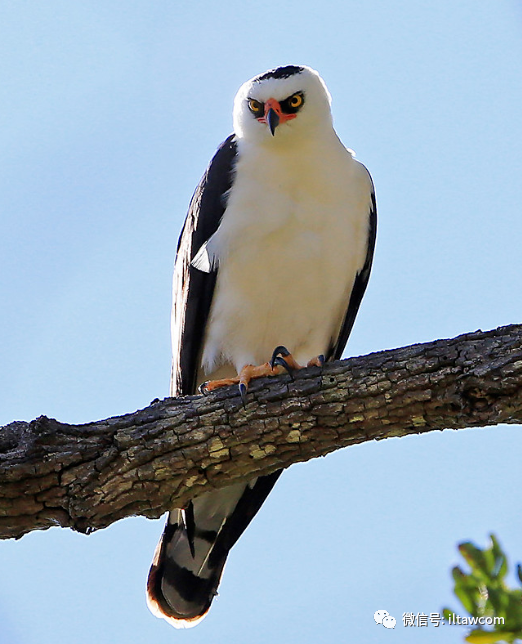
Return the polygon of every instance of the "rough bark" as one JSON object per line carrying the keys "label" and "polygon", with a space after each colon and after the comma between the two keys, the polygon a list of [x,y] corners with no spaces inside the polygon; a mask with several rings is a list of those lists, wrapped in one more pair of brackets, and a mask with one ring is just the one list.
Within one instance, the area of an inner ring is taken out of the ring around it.
{"label": "rough bark", "polygon": [[479,331],[452,339],[420,344],[327,364],[322,371],[315,367],[299,372],[293,381],[286,375],[252,382],[245,409],[235,388],[226,388],[206,397],[196,396],[152,402],[150,406],[135,413],[83,425],[67,425],[43,416],[31,422],[14,422],[0,430],[0,538],[19,537],[32,530],[60,526],[86,532],[105,527],[117,520],[132,515],[155,517],[214,486],[218,487],[304,461],[355,443],[437,430],[522,422],[522,325],[513,325],[485,333]]}

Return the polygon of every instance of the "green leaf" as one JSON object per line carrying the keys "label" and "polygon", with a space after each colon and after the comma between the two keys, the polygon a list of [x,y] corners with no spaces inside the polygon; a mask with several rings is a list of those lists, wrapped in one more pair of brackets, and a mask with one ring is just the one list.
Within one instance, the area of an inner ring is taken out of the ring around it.
{"label": "green leaf", "polygon": [[507,639],[508,636],[515,635],[511,633],[503,633],[492,631],[485,631],[477,629],[471,632],[470,634],[465,637],[465,641],[471,644],[494,644],[497,642],[510,642],[515,641],[512,639]]}
{"label": "green leaf", "polygon": [[496,536],[492,533],[490,537],[492,543],[491,550],[495,560],[493,575],[501,580],[505,577],[508,571],[508,563],[507,558],[501,548]]}
{"label": "green leaf", "polygon": [[489,563],[485,552],[481,550],[469,542],[467,542],[459,545],[459,549],[462,555],[471,568],[473,574],[483,580],[489,579],[492,560]]}
{"label": "green leaf", "polygon": [[493,588],[488,588],[488,599],[496,615],[505,617],[506,610],[509,603],[509,595],[505,591]]}
{"label": "green leaf", "polygon": [[[490,534],[491,542],[489,547],[482,550],[470,542],[461,543],[458,547],[461,554],[469,566],[470,571],[466,572],[457,565],[451,570],[454,583],[454,592],[467,613],[474,617],[484,617],[499,618],[503,620],[504,624],[493,624],[493,630],[474,629],[465,638],[467,642],[483,644],[502,642],[513,644],[517,641],[522,643],[522,588],[509,588],[504,581],[509,571],[508,560],[495,535]],[[517,567],[518,580],[522,582],[522,567],[519,563]],[[447,621],[453,612],[446,608],[442,611]]]}
{"label": "green leaf", "polygon": [[442,609],[442,613],[445,621],[448,622],[450,621],[450,617],[451,619],[455,613],[455,611],[446,607]]}
{"label": "green leaf", "polygon": [[473,590],[466,587],[462,585],[455,585],[454,592],[457,597],[460,601],[467,612],[473,616],[477,616],[477,604]]}

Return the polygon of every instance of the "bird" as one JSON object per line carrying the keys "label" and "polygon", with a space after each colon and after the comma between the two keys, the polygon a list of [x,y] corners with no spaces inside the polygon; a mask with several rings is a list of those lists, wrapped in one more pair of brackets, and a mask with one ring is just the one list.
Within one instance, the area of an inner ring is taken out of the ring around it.
{"label": "bird", "polygon": [[[235,385],[246,403],[250,379],[280,373],[341,358],[369,280],[374,251],[377,223],[375,192],[370,173],[341,142],[333,127],[330,93],[318,72],[306,65],[285,65],[263,72],[241,85],[233,105],[233,133],[220,145],[194,193],[178,243],[173,279],[171,396],[210,393],[220,386]],[[195,626],[208,612],[217,590],[229,551],[255,516],[282,472],[277,472],[210,491],[194,498],[183,507],[171,510],[154,556],[147,583],[147,602],[152,612],[179,629]]]}

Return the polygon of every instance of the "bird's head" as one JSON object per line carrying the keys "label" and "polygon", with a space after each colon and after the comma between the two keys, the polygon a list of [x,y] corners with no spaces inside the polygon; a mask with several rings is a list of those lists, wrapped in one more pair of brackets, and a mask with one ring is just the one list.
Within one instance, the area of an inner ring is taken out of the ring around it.
{"label": "bird's head", "polygon": [[332,127],[332,120],[330,108],[330,96],[324,82],[316,71],[306,66],[289,65],[268,71],[253,78],[242,85],[235,98],[234,105],[234,130],[237,136],[244,139],[258,141],[298,139],[303,136],[309,136],[312,131]]}

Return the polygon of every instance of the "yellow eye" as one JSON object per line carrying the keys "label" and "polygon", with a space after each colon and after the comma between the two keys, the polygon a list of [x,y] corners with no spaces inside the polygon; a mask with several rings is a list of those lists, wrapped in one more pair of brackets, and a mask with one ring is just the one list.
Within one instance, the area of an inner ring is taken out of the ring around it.
{"label": "yellow eye", "polygon": [[303,97],[301,93],[297,93],[290,97],[288,102],[289,106],[295,109],[301,107],[304,101]]}
{"label": "yellow eye", "polygon": [[260,113],[263,111],[263,104],[258,101],[254,99],[249,99],[248,102],[248,106],[251,111],[255,114]]}

